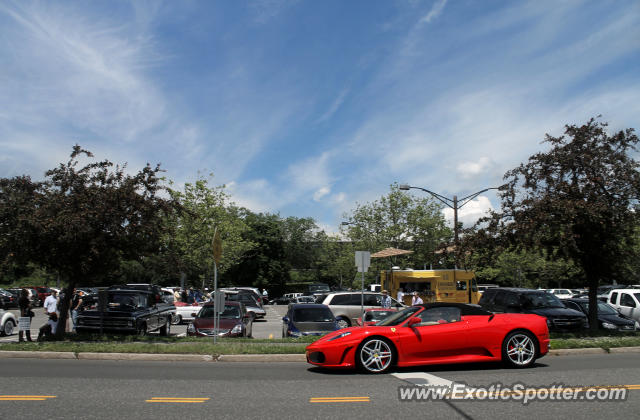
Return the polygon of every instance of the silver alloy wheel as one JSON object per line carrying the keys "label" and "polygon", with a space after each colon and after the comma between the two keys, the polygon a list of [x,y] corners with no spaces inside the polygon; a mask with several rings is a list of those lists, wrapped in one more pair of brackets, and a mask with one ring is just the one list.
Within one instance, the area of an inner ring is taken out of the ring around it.
{"label": "silver alloy wheel", "polygon": [[525,366],[531,363],[535,357],[536,351],[534,342],[527,334],[514,334],[508,341],[506,345],[506,353],[511,363],[517,366]]}
{"label": "silver alloy wheel", "polygon": [[350,326],[347,320],[341,317],[337,319],[337,323],[340,329],[347,328]]}
{"label": "silver alloy wheel", "polygon": [[360,350],[360,360],[363,368],[370,372],[379,373],[377,372],[382,372],[389,368],[393,358],[393,353],[388,343],[379,339],[371,339],[363,344]]}
{"label": "silver alloy wheel", "polygon": [[8,336],[13,334],[14,325],[13,321],[9,319],[9,320],[6,321],[3,329],[4,331],[4,335]]}

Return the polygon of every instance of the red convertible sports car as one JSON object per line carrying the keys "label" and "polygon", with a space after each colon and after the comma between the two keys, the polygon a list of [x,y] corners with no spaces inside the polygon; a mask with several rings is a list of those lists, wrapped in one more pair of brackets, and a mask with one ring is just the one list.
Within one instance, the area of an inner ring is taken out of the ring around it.
{"label": "red convertible sports car", "polygon": [[332,368],[359,368],[370,373],[382,373],[394,366],[400,367],[422,365],[493,361],[503,361],[509,366],[521,368],[530,366],[549,351],[549,334],[545,317],[531,314],[494,314],[472,305],[453,303],[433,303],[409,307],[392,315],[373,326],[353,327],[339,330],[329,334],[306,347],[307,362],[315,365]]}

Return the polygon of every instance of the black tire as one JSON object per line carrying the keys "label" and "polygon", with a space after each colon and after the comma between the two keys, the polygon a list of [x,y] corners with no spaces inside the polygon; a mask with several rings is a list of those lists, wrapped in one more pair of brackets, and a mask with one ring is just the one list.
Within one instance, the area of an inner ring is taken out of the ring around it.
{"label": "black tire", "polygon": [[359,369],[367,373],[386,373],[395,363],[397,355],[395,348],[388,340],[382,337],[370,337],[362,342],[358,347],[355,356],[357,365]]}
{"label": "black tire", "polygon": [[336,321],[340,329],[347,328],[351,326],[351,324],[348,318],[346,318],[341,316],[337,318]]}
{"label": "black tire", "polygon": [[137,328],[136,333],[137,336],[142,337],[147,335],[147,330],[146,325],[145,323],[141,323]]}
{"label": "black tire", "polygon": [[13,331],[15,327],[15,323],[10,319],[8,319],[5,323],[3,327],[3,330],[2,335],[4,336],[8,336],[13,334]]}
{"label": "black tire", "polygon": [[508,334],[503,341],[502,348],[502,361],[508,366],[514,368],[526,368],[531,366],[534,364],[539,352],[537,340],[533,334],[527,331],[520,330],[518,331],[514,331]]}
{"label": "black tire", "polygon": [[160,328],[159,333],[162,336],[168,336],[170,335],[171,321],[171,317],[169,317],[165,322],[165,324]]}
{"label": "black tire", "polygon": [[171,322],[173,325],[177,325],[181,324],[182,320],[182,316],[179,314],[174,314],[176,315],[172,315]]}

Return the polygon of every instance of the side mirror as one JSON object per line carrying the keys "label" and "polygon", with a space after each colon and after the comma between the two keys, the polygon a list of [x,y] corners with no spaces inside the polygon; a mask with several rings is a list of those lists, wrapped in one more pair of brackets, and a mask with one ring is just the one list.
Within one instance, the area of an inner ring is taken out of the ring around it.
{"label": "side mirror", "polygon": [[410,319],[408,323],[408,327],[411,327],[416,326],[416,325],[421,323],[421,319],[416,317],[414,317]]}
{"label": "side mirror", "polygon": [[286,316],[282,318],[283,322],[285,323],[289,323],[289,318]]}

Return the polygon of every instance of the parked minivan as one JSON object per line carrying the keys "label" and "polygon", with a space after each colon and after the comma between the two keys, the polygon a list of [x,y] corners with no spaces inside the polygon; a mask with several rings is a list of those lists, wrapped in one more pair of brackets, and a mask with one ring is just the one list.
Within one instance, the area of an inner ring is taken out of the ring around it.
{"label": "parked minivan", "polygon": [[[382,293],[366,292],[338,292],[328,294],[321,303],[328,306],[335,316],[340,328],[344,328],[358,324],[357,320],[361,315],[361,308],[362,300],[364,297],[364,309],[373,308],[381,308]],[[391,298],[391,308],[401,308],[405,306]]]}
{"label": "parked minivan", "polygon": [[636,321],[640,322],[640,289],[614,289],[609,294],[607,302],[623,315],[624,315]]}
{"label": "parked minivan", "polygon": [[569,331],[582,329],[588,327],[588,323],[586,315],[582,312],[566,308],[564,304],[554,295],[545,291],[521,288],[501,288],[497,289],[489,289],[484,292],[478,304],[486,310],[497,313],[525,313],[536,314],[547,318],[547,324],[550,331]]}

